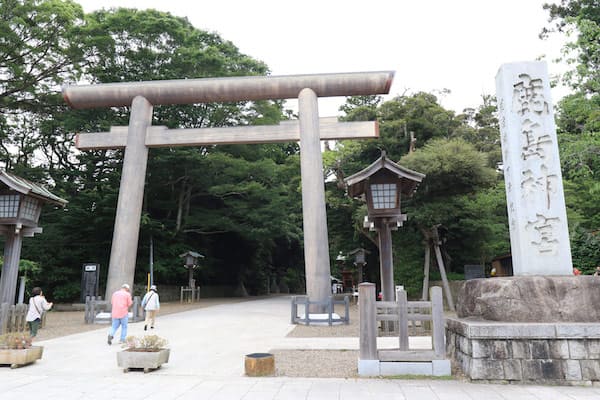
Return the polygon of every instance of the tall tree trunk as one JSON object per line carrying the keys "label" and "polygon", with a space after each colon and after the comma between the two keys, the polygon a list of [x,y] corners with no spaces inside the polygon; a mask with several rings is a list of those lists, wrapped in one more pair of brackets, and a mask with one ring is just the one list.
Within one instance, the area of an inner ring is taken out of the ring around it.
{"label": "tall tree trunk", "polygon": [[178,206],[177,210],[176,223],[175,232],[178,233],[181,229],[182,223],[183,211],[185,192],[186,186],[184,181],[180,190],[178,198]]}

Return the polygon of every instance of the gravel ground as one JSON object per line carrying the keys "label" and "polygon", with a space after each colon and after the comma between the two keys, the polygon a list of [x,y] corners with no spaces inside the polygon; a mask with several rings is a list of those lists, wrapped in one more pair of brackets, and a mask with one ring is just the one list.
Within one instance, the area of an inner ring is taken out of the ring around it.
{"label": "gravel ground", "polygon": [[[269,352],[275,355],[276,376],[301,377],[344,378],[350,378],[357,377],[357,367],[358,351],[352,350],[273,350]],[[359,337],[358,306],[352,303],[349,308],[350,324],[332,325],[298,325],[289,333],[288,337],[306,338],[311,337]],[[335,312],[342,317],[345,312],[344,305],[335,305]]]}
{"label": "gravel ground", "polygon": [[269,352],[275,356],[276,376],[301,377],[338,378],[357,378],[357,362],[359,353],[358,350],[274,350]]}

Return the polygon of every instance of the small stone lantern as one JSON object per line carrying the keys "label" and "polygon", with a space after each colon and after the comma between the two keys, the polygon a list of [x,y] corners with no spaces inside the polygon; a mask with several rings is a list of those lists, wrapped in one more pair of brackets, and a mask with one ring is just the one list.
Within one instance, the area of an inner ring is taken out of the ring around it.
{"label": "small stone lantern", "polygon": [[401,194],[410,198],[425,175],[401,166],[388,159],[383,151],[381,157],[368,167],[345,179],[347,186],[348,197],[359,197],[367,201],[368,215],[365,219],[365,227],[378,232],[379,242],[381,277],[381,286],[384,301],[394,301],[394,287],[391,232],[401,226],[406,219],[406,214],[401,213]]}
{"label": "small stone lantern", "polygon": [[194,278],[193,277],[193,270],[198,267],[198,258],[205,258],[202,254],[192,251],[188,251],[178,256],[184,258],[184,265],[188,270],[188,282],[189,288],[192,292],[192,299],[195,299],[195,294],[194,292],[196,287]]}
{"label": "small stone lantern", "polygon": [[371,254],[368,250],[361,248],[357,248],[348,253],[348,256],[354,256],[354,264],[357,268],[358,281],[357,283],[359,284],[363,282],[363,267],[367,264],[366,259],[367,254]]}
{"label": "small stone lantern", "polygon": [[0,303],[14,304],[17,284],[19,263],[23,237],[32,237],[37,233],[41,233],[43,229],[37,225],[43,204],[48,203],[64,207],[68,202],[60,197],[56,196],[41,186],[4,171],[0,171],[0,233],[6,237],[4,255],[4,263],[0,280]]}

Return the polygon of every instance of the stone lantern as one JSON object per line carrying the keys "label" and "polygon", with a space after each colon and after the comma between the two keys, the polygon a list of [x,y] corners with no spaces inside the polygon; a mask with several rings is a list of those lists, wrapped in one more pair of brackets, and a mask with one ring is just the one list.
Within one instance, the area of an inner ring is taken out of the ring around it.
{"label": "stone lantern", "polygon": [[354,264],[357,269],[357,277],[358,275],[357,283],[359,284],[363,282],[363,267],[367,264],[366,260],[366,256],[370,253],[368,250],[361,248],[357,248],[348,253],[348,256],[354,256]]}
{"label": "stone lantern", "polygon": [[0,280],[0,303],[14,304],[17,284],[19,263],[23,237],[32,237],[37,233],[41,233],[43,229],[37,225],[43,204],[48,203],[63,207],[69,202],[56,196],[41,186],[4,171],[0,171],[0,234],[5,235],[4,263]]}
{"label": "stone lantern", "polygon": [[203,255],[193,251],[188,251],[178,256],[184,258],[184,265],[188,270],[188,280],[189,288],[192,289],[192,298],[194,298],[193,291],[195,288],[195,281],[193,278],[193,270],[198,267],[198,258],[204,258]]}
{"label": "stone lantern", "polygon": [[401,166],[388,159],[383,151],[381,157],[368,167],[345,179],[347,186],[348,197],[359,197],[367,201],[368,215],[365,219],[365,227],[378,232],[379,240],[381,287],[384,301],[394,301],[394,286],[391,230],[396,230],[406,219],[406,214],[401,213],[401,196],[409,197],[413,194],[425,175],[411,170]]}
{"label": "stone lantern", "polygon": [[347,269],[346,261],[347,257],[340,251],[335,260],[340,272],[342,276],[342,280],[343,290],[345,292],[351,291],[353,287],[354,283],[352,271]]}

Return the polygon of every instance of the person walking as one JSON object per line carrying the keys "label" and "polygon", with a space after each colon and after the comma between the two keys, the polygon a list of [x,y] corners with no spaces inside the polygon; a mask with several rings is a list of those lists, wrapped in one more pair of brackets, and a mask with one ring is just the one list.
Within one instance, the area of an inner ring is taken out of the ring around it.
{"label": "person walking", "polygon": [[120,341],[121,343],[125,343],[127,335],[128,321],[128,310],[132,305],[133,303],[130,292],[130,286],[127,284],[123,284],[121,288],[112,294],[111,301],[112,309],[111,313],[112,325],[108,335],[108,344],[111,345],[116,332],[119,327],[121,328]]}
{"label": "person walking", "polygon": [[26,320],[29,328],[30,334],[32,338],[36,336],[41,322],[43,312],[51,309],[54,303],[50,302],[47,302],[40,287],[34,287],[32,290],[32,296],[29,300],[29,307],[28,312],[26,316]]}
{"label": "person walking", "polygon": [[142,306],[146,312],[145,322],[144,329],[146,331],[150,323],[150,329],[154,329],[156,315],[160,307],[159,295],[157,291],[157,287],[151,284],[150,291],[146,293],[146,294],[142,300]]}

